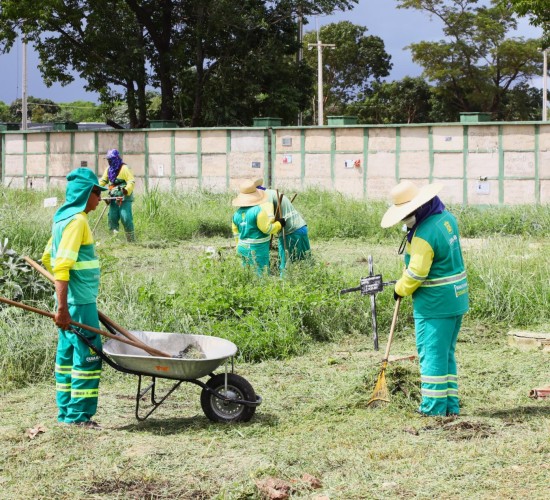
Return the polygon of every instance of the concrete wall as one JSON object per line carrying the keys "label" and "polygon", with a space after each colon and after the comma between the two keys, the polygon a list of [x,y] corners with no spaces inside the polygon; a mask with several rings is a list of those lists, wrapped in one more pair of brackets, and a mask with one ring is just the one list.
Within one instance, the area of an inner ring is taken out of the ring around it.
{"label": "concrete wall", "polygon": [[137,193],[151,187],[166,190],[185,190],[204,189],[216,192],[235,190],[241,179],[248,177],[263,177],[266,184],[297,192],[310,187],[339,192],[360,199],[386,200],[389,189],[401,179],[412,179],[419,183],[441,182],[446,186],[443,195],[447,202],[486,205],[550,203],[550,124],[541,122],[481,122],[483,123],[430,124],[390,126],[291,127],[215,129],[160,129],[121,131],[1,132],[1,159],[2,183],[7,186],[40,189],[65,184],[65,176],[73,168],[85,165],[101,175],[107,166],[104,156],[108,149],[117,148],[137,177]]}

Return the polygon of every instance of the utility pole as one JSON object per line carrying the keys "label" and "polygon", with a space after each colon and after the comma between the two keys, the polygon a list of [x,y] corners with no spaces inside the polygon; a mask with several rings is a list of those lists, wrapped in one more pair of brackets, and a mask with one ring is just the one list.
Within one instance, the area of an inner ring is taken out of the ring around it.
{"label": "utility pole", "polygon": [[547,122],[547,103],[548,81],[548,65],[547,61],[548,57],[548,50],[547,48],[543,50],[543,99],[542,120]]}
{"label": "utility pole", "polygon": [[[303,19],[302,10],[300,6],[298,14],[298,39],[299,47],[297,57],[297,64],[300,65],[303,59]],[[301,111],[299,111],[297,119],[297,125],[302,127],[303,121],[303,115]]]}
{"label": "utility pole", "polygon": [[27,46],[26,39],[23,35],[22,42],[22,115],[21,130],[27,130]]}
{"label": "utility pole", "polygon": [[323,48],[329,48],[333,49],[337,46],[334,44],[322,44],[319,35],[319,31],[317,31],[317,43],[314,44],[308,43],[308,48],[310,51],[313,47],[317,47],[318,57],[318,120],[317,122],[318,126],[323,126],[324,122],[323,109],[323,71],[322,52]]}

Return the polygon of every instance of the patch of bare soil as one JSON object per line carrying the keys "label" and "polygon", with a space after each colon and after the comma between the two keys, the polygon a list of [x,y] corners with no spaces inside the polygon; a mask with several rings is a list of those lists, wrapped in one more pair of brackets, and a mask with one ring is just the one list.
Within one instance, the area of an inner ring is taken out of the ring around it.
{"label": "patch of bare soil", "polygon": [[127,480],[116,479],[112,480],[96,480],[87,488],[86,493],[90,494],[111,496],[131,500],[152,499],[150,500],[164,499],[168,497],[177,498],[184,498],[192,500],[204,500],[210,497],[208,494],[199,490],[191,490],[181,491],[180,487],[177,490],[165,482],[152,482],[141,479]]}
{"label": "patch of bare soil", "polygon": [[446,417],[444,418],[435,418],[434,423],[422,428],[426,431],[441,430],[447,433],[447,439],[456,441],[488,438],[496,432],[490,425],[484,423],[459,419],[455,417]]}
{"label": "patch of bare soil", "polygon": [[[265,500],[286,500],[293,494],[300,491],[310,491],[318,489],[322,487],[321,481],[317,478],[307,473],[304,473],[301,478],[288,481],[273,477],[269,477],[256,481],[256,487],[261,498]],[[323,496],[318,496],[319,500]]]}

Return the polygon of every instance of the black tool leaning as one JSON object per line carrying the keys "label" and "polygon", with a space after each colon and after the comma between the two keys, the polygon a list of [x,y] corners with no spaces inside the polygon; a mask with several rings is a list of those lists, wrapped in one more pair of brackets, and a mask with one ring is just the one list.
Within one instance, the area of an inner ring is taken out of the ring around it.
{"label": "black tool leaning", "polygon": [[382,292],[385,286],[396,284],[396,281],[384,282],[381,274],[374,275],[373,263],[373,259],[370,254],[368,257],[369,272],[369,276],[360,279],[360,286],[346,289],[340,290],[340,294],[350,293],[351,292],[360,291],[362,295],[370,295],[372,320],[373,326],[373,338],[374,348],[377,352],[379,350],[376,315],[376,294]]}

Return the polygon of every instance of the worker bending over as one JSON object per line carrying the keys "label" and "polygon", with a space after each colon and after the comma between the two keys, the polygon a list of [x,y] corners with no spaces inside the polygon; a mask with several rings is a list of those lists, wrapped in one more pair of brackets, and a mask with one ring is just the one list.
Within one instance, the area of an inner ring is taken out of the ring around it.
{"label": "worker bending over", "polygon": [[237,253],[241,255],[243,266],[250,266],[255,267],[259,276],[269,272],[269,259],[270,235],[278,233],[286,223],[283,218],[275,219],[273,208],[265,191],[258,190],[254,179],[241,182],[239,195],[232,201],[232,205],[238,208],[232,217],[232,231],[236,239],[237,247]]}
{"label": "worker bending over", "polygon": [[280,195],[281,198],[280,209],[277,191],[272,189],[267,189],[262,186],[263,179],[258,179],[255,181],[259,190],[263,190],[267,193],[269,200],[272,203],[274,212],[277,216],[285,220],[285,224],[283,229],[279,234],[278,243],[279,266],[281,271],[285,270],[287,260],[294,262],[311,257],[311,252],[306,221],[294,206],[291,201],[286,195]]}

